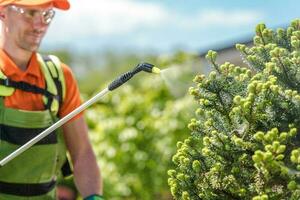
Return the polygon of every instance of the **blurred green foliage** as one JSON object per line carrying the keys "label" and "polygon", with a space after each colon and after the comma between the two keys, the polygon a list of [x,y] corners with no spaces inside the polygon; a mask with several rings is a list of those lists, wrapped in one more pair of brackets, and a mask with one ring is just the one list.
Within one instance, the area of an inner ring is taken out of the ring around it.
{"label": "blurred green foliage", "polygon": [[65,63],[71,63],[73,58],[73,54],[69,51],[66,49],[59,49],[61,50],[57,50],[53,52],[43,51],[44,52],[40,52],[45,55],[54,55],[58,57],[59,59]]}
{"label": "blurred green foliage", "polygon": [[[171,158],[176,150],[176,142],[186,137],[188,132],[186,124],[191,117],[195,105],[190,96],[186,95],[188,86],[192,84],[191,79],[200,69],[198,58],[195,55],[179,52],[173,55],[155,58],[150,56],[141,60],[153,63],[162,69],[162,74],[169,73],[166,69],[172,66],[174,71],[179,71],[180,76],[176,76],[174,80],[166,75],[164,81],[160,75],[143,73],[139,74],[127,83],[116,90],[110,93],[96,104],[86,111],[87,120],[90,130],[90,137],[99,162],[101,167],[104,180],[104,195],[106,199],[117,200],[128,200],[141,199],[145,200],[160,199],[170,199],[171,195],[168,188],[167,181],[167,171],[172,165]],[[90,89],[85,93],[87,97],[105,88],[109,82],[121,74],[134,67],[141,59],[129,55],[128,60],[124,58],[122,63],[117,64],[114,58],[111,63],[108,63],[109,69],[96,70],[100,76],[93,76],[81,81],[82,85],[92,81],[101,81],[101,86],[95,86],[92,93]],[[172,88],[172,82],[178,82],[180,79],[183,83],[180,88],[175,85]],[[182,90],[181,96],[174,96],[172,91]],[[171,82],[171,85],[166,83],[165,81]],[[105,77],[105,82],[100,78]],[[112,70],[115,70],[112,76]]]}

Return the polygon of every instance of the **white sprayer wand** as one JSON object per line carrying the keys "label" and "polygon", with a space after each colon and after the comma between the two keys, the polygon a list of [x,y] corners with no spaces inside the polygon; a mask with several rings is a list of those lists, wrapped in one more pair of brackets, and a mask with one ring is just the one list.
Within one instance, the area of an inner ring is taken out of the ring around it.
{"label": "white sprayer wand", "polygon": [[129,80],[136,74],[141,71],[143,71],[151,73],[160,73],[160,69],[159,69],[155,67],[151,64],[146,63],[142,63],[140,64],[139,64],[132,70],[123,74],[109,84],[109,86],[87,101],[64,117],[52,125],[20,147],[0,161],[0,167],[2,167],[10,161],[28,149],[48,135],[55,130],[67,122],[81,112],[86,109],[91,105],[98,101],[98,100],[110,91],[111,91],[117,88]]}

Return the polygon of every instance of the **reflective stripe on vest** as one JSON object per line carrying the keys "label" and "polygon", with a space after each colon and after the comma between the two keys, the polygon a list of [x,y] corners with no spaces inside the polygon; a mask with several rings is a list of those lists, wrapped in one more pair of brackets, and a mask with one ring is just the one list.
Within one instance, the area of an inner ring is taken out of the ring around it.
{"label": "reflective stripe on vest", "polygon": [[[13,93],[15,89],[11,87],[7,87],[2,85],[0,85],[0,96],[11,96]],[[7,78],[0,70],[0,78],[5,79]]]}
{"label": "reflective stripe on vest", "polygon": [[[30,195],[29,199],[55,199],[55,193],[53,189],[52,184],[66,159],[66,150],[61,129],[57,130],[11,161],[4,166],[0,168],[0,200],[5,199],[16,200],[27,199]],[[30,111],[8,108],[5,107],[3,102],[4,98],[0,96],[0,160],[9,154],[53,124],[57,120],[56,115],[58,111],[59,102],[51,104],[51,110],[35,111]],[[52,77],[54,75],[46,68],[46,64],[40,60],[40,55],[38,55],[38,59],[41,64],[41,69],[44,74],[47,87],[47,90],[57,94],[57,89]],[[9,96],[12,88],[7,89],[3,85],[0,89],[1,96]],[[63,78],[63,75],[58,74],[57,78]],[[14,190],[14,186],[18,192],[11,194]],[[48,99],[43,99],[44,103],[47,103]],[[57,70],[62,73],[61,69]],[[56,63],[54,67],[58,67]],[[1,72],[0,77],[3,77]],[[3,92],[4,88],[7,90]],[[50,186],[48,188],[44,186]]]}
{"label": "reflective stripe on vest", "polygon": [[[62,99],[64,99],[65,95],[65,81],[62,68],[59,60],[56,56],[50,55],[48,60],[43,58],[40,54],[37,54],[37,59],[39,62],[46,81],[47,90],[51,93],[55,95],[58,95],[58,89],[55,83],[54,79],[58,79],[61,84],[62,95]],[[50,110],[56,115],[58,111],[59,107],[59,103],[58,99],[53,99],[50,106]],[[45,105],[47,105],[49,100],[46,96],[43,96],[43,100]]]}

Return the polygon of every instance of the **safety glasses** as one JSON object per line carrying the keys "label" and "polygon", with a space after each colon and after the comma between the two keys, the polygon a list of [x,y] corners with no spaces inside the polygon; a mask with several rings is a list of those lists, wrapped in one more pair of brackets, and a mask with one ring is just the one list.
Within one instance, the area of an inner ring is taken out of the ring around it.
{"label": "safety glasses", "polygon": [[51,8],[52,9],[43,10],[39,10],[26,8],[22,8],[14,5],[10,5],[9,8],[14,11],[25,17],[27,20],[32,22],[33,21],[37,19],[42,19],[42,22],[47,25],[51,22],[55,15],[55,11]]}

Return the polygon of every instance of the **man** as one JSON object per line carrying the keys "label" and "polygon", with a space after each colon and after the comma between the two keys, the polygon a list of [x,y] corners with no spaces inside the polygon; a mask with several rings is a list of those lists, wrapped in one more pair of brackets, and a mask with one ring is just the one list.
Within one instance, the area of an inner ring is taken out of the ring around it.
{"label": "man", "polygon": [[[2,30],[0,48],[0,139],[0,160],[4,157],[46,128],[55,122],[55,117],[62,118],[81,104],[77,85],[69,67],[59,62],[53,57],[42,57],[37,51],[46,32],[55,14],[55,9],[68,10],[70,6],[68,0],[0,0],[0,19],[2,23]],[[0,169],[0,200],[5,199],[13,200],[26,199],[55,199],[55,184],[56,178],[65,160],[64,146],[68,151],[72,162],[75,183],[81,195],[87,200],[102,199],[102,186],[100,172],[90,143],[88,139],[87,126],[82,115],[79,114],[62,127],[63,134],[53,133],[8,163]],[[64,75],[59,76],[59,69]],[[58,71],[56,75],[52,76],[54,71]]]}

